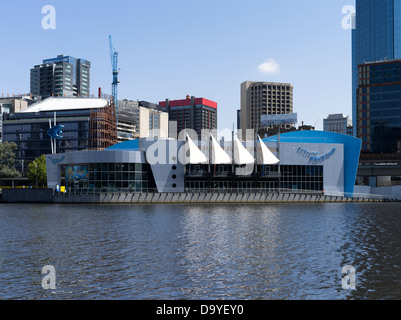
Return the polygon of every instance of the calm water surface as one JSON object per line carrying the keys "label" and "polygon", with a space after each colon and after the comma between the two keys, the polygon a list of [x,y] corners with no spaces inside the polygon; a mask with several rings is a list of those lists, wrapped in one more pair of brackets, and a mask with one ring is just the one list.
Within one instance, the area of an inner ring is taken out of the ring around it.
{"label": "calm water surface", "polygon": [[[0,299],[214,299],[289,299],[401,299],[401,206],[397,203],[373,204],[293,204],[271,205],[23,205],[0,204]],[[342,269],[347,264],[356,268],[356,290],[344,290],[341,285]],[[56,290],[42,289],[42,267],[52,264],[56,271]]]}

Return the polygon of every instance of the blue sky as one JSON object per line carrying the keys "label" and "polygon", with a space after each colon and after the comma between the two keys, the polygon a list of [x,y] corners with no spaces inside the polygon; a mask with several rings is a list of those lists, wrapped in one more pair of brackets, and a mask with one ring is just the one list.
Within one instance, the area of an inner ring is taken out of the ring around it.
{"label": "blue sky", "polygon": [[[218,125],[221,130],[236,125],[236,110],[240,108],[240,84],[245,81],[267,81],[288,82],[294,84],[294,112],[298,113],[299,123],[311,124],[321,131],[323,119],[330,113],[344,113],[351,116],[351,32],[342,28],[343,13],[342,8],[346,5],[354,5],[354,0],[280,0],[249,0],[245,1],[229,0],[152,0],[140,1],[134,0],[96,1],[84,0],[56,1],[20,0],[8,1],[2,0],[0,4],[0,32],[2,46],[0,56],[0,94],[29,93],[29,69],[47,59],[63,54],[91,61],[91,90],[95,95],[100,86],[104,92],[110,93],[112,80],[108,36],[112,35],[115,48],[119,53],[120,80],[119,98],[157,102],[168,99],[183,99],[187,95],[206,98],[218,102]],[[56,8],[56,30],[46,30],[42,28],[42,8],[47,4]],[[277,69],[265,69],[265,74],[258,66],[272,59],[277,63]]]}

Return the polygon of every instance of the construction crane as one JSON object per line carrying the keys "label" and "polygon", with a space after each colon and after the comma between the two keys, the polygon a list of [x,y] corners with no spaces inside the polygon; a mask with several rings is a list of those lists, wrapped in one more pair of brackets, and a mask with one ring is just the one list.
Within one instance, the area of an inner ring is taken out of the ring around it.
{"label": "construction crane", "polygon": [[[116,109],[116,113],[117,113],[118,103],[118,89],[119,79],[118,74],[119,76],[118,61],[118,54],[113,47],[112,38],[110,34],[109,39],[110,51],[112,70],[113,77],[112,88],[112,95],[114,100],[114,104]],[[118,122],[118,117],[117,120]]]}

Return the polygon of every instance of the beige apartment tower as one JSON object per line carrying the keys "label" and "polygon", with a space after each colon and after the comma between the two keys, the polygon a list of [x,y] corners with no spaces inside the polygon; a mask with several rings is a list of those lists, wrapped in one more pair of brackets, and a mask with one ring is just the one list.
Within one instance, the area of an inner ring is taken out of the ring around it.
{"label": "beige apartment tower", "polygon": [[169,122],[168,113],[156,109],[157,105],[145,101],[119,100],[118,103],[118,124],[117,128],[118,142],[121,142],[134,139],[145,138],[153,138],[157,137],[164,138],[168,138],[169,128]]}
{"label": "beige apartment tower", "polygon": [[149,108],[139,107],[139,138],[149,138],[147,137],[156,138],[154,137],[167,138],[168,136],[168,124],[169,122],[168,113],[153,109]]}
{"label": "beige apartment tower", "polygon": [[[246,129],[254,129],[256,134],[263,128],[261,125],[261,116],[266,115],[285,114],[289,114],[293,113],[293,85],[286,83],[263,82],[248,81],[241,83],[241,119],[242,139],[246,140]],[[288,124],[282,127],[289,129],[289,128],[293,126]]]}

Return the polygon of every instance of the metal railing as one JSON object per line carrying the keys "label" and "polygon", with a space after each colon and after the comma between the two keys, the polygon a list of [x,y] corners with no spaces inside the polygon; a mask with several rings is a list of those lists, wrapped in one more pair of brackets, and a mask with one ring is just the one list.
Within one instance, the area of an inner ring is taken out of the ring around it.
{"label": "metal railing", "polygon": [[57,192],[58,195],[95,195],[107,193],[127,193],[131,194],[138,193],[157,193],[158,191],[159,190],[155,189],[152,188],[140,191],[137,191],[132,189],[124,188],[120,189],[114,188],[82,188],[75,188],[73,189],[68,189],[64,192]]}
{"label": "metal railing", "polygon": [[186,188],[185,191],[187,193],[218,193],[249,194],[258,194],[262,193],[264,194],[268,193],[275,194],[290,194],[317,195],[323,195],[323,191],[309,190],[300,190],[281,188]]}

